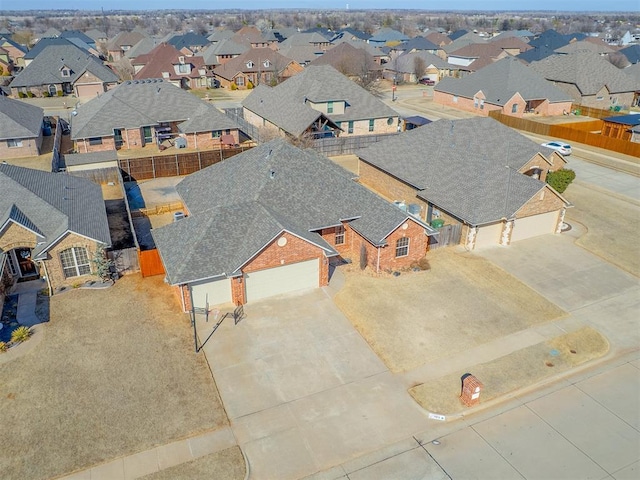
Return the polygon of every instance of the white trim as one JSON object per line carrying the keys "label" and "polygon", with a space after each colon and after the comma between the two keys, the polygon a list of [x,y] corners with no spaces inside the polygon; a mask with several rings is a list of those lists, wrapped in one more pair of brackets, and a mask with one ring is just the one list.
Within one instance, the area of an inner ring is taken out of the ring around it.
{"label": "white trim", "polygon": [[0,228],[0,232],[1,232],[6,228],[9,223],[10,222],[11,222],[25,229],[40,238],[46,238],[45,236],[40,234],[36,232],[24,225],[16,221],[15,219],[9,218]]}
{"label": "white trim", "polygon": [[93,241],[106,247],[111,246],[103,242],[98,240],[76,232],[69,230],[67,230],[64,232],[47,246],[46,248],[41,251],[35,259],[38,260],[45,260],[40,256],[49,250],[54,246],[67,234],[72,233],[88,240]]}
{"label": "white trim", "polygon": [[[410,237],[400,237],[396,240],[395,251],[395,257],[393,258],[403,258],[409,256],[410,241]],[[402,249],[406,248],[406,254],[402,255],[398,255],[398,248]],[[406,238],[407,243],[406,245],[398,246],[398,244],[401,240],[405,240]]]}

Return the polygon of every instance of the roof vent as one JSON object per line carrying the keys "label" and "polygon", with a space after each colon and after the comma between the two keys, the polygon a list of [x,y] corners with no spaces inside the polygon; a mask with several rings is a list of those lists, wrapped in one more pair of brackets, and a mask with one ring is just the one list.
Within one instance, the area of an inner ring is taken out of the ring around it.
{"label": "roof vent", "polygon": [[269,175],[270,179],[274,179],[276,175],[276,174],[275,170],[271,169],[269,173]]}

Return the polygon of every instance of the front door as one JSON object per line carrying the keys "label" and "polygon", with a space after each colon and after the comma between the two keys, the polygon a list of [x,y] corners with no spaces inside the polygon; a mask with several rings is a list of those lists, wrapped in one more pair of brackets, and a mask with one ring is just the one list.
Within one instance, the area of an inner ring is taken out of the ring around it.
{"label": "front door", "polygon": [[55,85],[54,84],[50,84],[48,88],[48,89],[50,96],[57,96],[57,89]]}
{"label": "front door", "polygon": [[24,277],[37,276],[38,272],[36,265],[33,261],[31,257],[31,249],[27,248],[17,248],[13,250],[14,258],[11,260],[14,260],[18,267],[17,269],[20,277]]}

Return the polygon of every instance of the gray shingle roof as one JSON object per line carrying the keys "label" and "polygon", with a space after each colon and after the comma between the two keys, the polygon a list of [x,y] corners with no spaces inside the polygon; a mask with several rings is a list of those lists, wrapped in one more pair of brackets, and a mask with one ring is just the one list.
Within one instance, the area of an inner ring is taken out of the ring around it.
{"label": "gray shingle roof", "polygon": [[531,64],[530,68],[550,81],[575,84],[583,95],[594,95],[605,85],[611,93],[631,92],[640,90],[640,83],[621,71],[602,56],[589,52],[577,52],[570,54],[553,55]]}
{"label": "gray shingle roof", "polygon": [[170,283],[177,284],[223,275],[233,275],[248,260],[284,229],[317,245],[331,255],[336,253],[314,230],[337,225],[343,220],[351,220],[350,225],[375,245],[384,245],[386,236],[410,217],[404,212],[353,181],[350,174],[326,158],[310,150],[301,150],[280,139],[267,143],[186,177],[176,188],[191,213],[191,217],[152,231],[153,237],[162,257]]}
{"label": "gray shingle roof", "polygon": [[72,116],[71,129],[72,139],[79,139],[114,135],[113,129],[126,129],[157,125],[162,122],[179,122],[178,127],[181,132],[186,133],[231,129],[238,129],[237,125],[214,107],[199,99],[195,96],[161,79],[138,80],[128,81],[77,108],[77,115]]}
{"label": "gray shingle roof", "polygon": [[539,152],[550,156],[551,150],[540,146],[520,134],[492,119],[478,117],[464,120],[440,120],[377,143],[373,147],[360,150],[357,154],[364,161],[375,166],[419,190],[418,196],[472,225],[480,225],[497,221],[504,218],[512,218],[521,207],[546,185],[542,182],[517,172]]}
{"label": "gray shingle roof", "polygon": [[[44,85],[52,83],[59,84],[65,82],[74,83],[87,71],[91,73],[104,82],[114,83],[118,81],[117,75],[110,69],[104,65],[94,56],[70,43],[66,45],[49,45],[27,66],[15,78],[9,86],[14,87],[26,87]],[[71,71],[70,76],[62,77],[62,69],[66,65]]]}
{"label": "gray shingle roof", "polygon": [[43,109],[39,107],[16,100],[10,99],[4,96],[0,96],[0,140],[31,138],[38,137],[42,128],[43,116]]}
{"label": "gray shingle roof", "polygon": [[[459,65],[454,65],[450,64],[436,55],[426,51],[420,51],[416,52],[406,52],[397,57],[396,62],[395,60],[396,71],[406,73],[415,73],[415,59],[420,58],[424,60],[426,68],[432,65],[439,69],[455,69],[459,68]],[[389,63],[385,66],[389,68]],[[394,61],[390,64],[393,65]]]}
{"label": "gray shingle roof", "polygon": [[467,98],[473,98],[476,93],[482,91],[486,98],[486,102],[495,105],[503,105],[517,93],[521,95],[525,101],[547,99],[552,103],[561,102],[571,102],[572,98],[531,69],[525,66],[518,60],[512,57],[508,57],[491,64],[461,79],[457,79],[450,77],[444,79],[434,87],[435,91],[443,92]]}
{"label": "gray shingle roof", "polygon": [[0,163],[0,189],[3,193],[0,197],[0,229],[8,221],[12,220],[39,234],[39,242],[34,251],[34,257],[41,255],[65,232],[70,231],[97,241],[109,246],[111,242],[105,207],[100,186],[90,181],[64,174],[57,174]]}
{"label": "gray shingle roof", "polygon": [[344,114],[325,114],[334,122],[394,117],[398,117],[398,113],[329,65],[321,66],[308,66],[305,70],[273,88],[265,87],[253,91],[243,102],[243,107],[268,120],[292,135],[297,136],[306,130],[312,122],[320,116],[319,112],[306,105],[307,100],[316,103],[331,101],[346,101],[348,105]]}

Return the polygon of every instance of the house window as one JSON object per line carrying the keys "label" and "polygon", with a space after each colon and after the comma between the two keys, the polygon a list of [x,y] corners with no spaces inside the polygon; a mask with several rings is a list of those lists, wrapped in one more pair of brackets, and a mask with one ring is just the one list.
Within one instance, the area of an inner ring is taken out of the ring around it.
{"label": "house window", "polygon": [[474,97],[474,108],[478,108],[479,103],[477,98]]}
{"label": "house window", "polygon": [[480,102],[480,109],[483,110],[484,108],[484,103],[485,103],[483,99],[481,99]]}
{"label": "house window", "polygon": [[333,108],[334,106],[333,101],[328,101],[327,106],[327,113],[329,114],[333,113]]}
{"label": "house window", "polygon": [[409,238],[407,237],[402,237],[397,240],[396,245],[396,254],[395,256],[396,258],[408,256],[409,250]]}
{"label": "house window", "polygon": [[118,147],[122,146],[123,142],[122,131],[121,129],[114,129],[114,136],[115,146]]}
{"label": "house window", "polygon": [[231,130],[230,129],[226,129],[225,131],[225,135],[229,135],[231,134]]}
{"label": "house window", "polygon": [[7,142],[8,148],[18,148],[23,146],[22,140],[16,139],[8,139]]}
{"label": "house window", "polygon": [[240,76],[238,77],[236,77],[235,80],[236,85],[240,86],[244,86],[244,77]]}
{"label": "house window", "polygon": [[370,119],[369,122],[369,132],[373,132],[374,130],[374,119]]}
{"label": "house window", "polygon": [[453,103],[458,103],[458,96],[453,96]]}
{"label": "house window", "polygon": [[89,145],[101,145],[102,143],[102,138],[100,137],[92,137],[94,138],[89,138]]}
{"label": "house window", "polygon": [[353,134],[354,130],[354,123],[353,121],[349,121],[348,124],[348,132],[349,134]]}
{"label": "house window", "polygon": [[190,65],[186,64],[179,64],[178,67],[179,73],[185,74],[190,73]]}
{"label": "house window", "polygon": [[246,64],[247,68],[253,68],[254,65],[252,61],[248,61]]}
{"label": "house window", "polygon": [[343,225],[341,225],[335,228],[335,245],[340,245],[344,244],[345,240],[345,229]]}
{"label": "house window", "polygon": [[220,138],[222,134],[222,131],[218,130],[216,130],[211,132],[212,134],[212,138]]}
{"label": "house window", "polygon": [[596,99],[596,101],[601,101],[603,100],[603,96],[599,95],[601,96],[597,96]]}
{"label": "house window", "polygon": [[518,104],[513,104],[512,106],[511,113],[517,113],[518,109]]}
{"label": "house window", "polygon": [[265,68],[269,68],[270,67],[270,63],[269,60],[265,60],[263,64]]}
{"label": "house window", "polygon": [[69,77],[70,75],[70,70],[67,68],[63,68],[61,71],[62,78],[63,77]]}
{"label": "house window", "polygon": [[69,278],[89,274],[91,273],[90,262],[87,251],[84,247],[73,247],[60,252],[60,258],[65,278]]}

